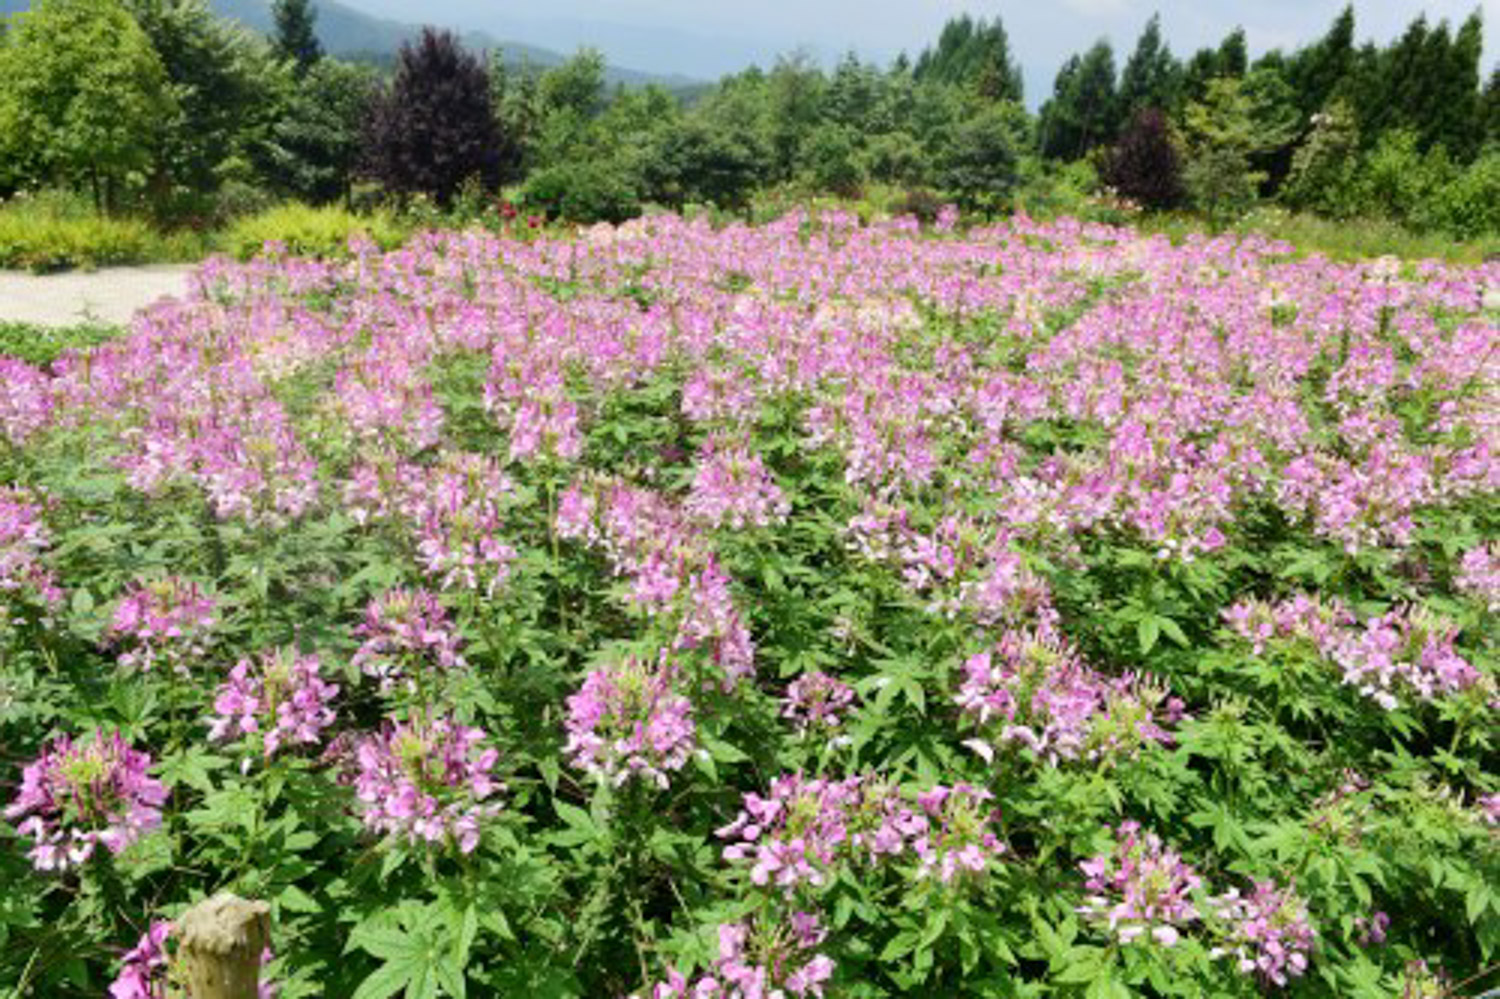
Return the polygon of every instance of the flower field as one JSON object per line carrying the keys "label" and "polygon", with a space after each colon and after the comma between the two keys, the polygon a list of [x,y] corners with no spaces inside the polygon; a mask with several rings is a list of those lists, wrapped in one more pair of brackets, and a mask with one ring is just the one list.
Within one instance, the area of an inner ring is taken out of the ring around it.
{"label": "flower field", "polygon": [[264,977],[280,996],[680,997],[1474,995],[1500,984],[1500,627],[1500,326],[1482,304],[1500,266],[1336,265],[1263,240],[1195,237],[1180,245],[1105,226],[1026,220],[966,231],[824,213],[720,230],[668,216],[564,235],[427,234],[393,253],[358,244],[342,262],[273,256],[203,266],[197,298],[148,311],[128,335],[41,367],[0,359],[0,995],[173,996],[171,919],[221,887],[271,903],[274,931]]}

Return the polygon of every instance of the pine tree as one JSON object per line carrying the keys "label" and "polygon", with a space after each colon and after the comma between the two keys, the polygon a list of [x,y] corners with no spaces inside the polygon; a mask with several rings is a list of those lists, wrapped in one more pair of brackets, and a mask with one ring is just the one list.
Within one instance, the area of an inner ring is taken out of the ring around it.
{"label": "pine tree", "polygon": [[1323,109],[1339,90],[1347,85],[1347,81],[1354,69],[1355,57],[1354,39],[1355,19],[1352,6],[1345,6],[1328,31],[1318,42],[1299,51],[1288,61],[1287,76],[1297,95],[1298,108],[1304,120]]}
{"label": "pine tree", "polygon": [[1107,41],[1100,40],[1081,59],[1075,55],[1066,63],[1056,79],[1053,96],[1042,109],[1040,128],[1040,145],[1043,156],[1069,160],[1077,159],[1096,146],[1111,141],[1118,130],[1118,103],[1115,91],[1115,71],[1113,53]]}
{"label": "pine tree", "polygon": [[1169,109],[1175,106],[1181,67],[1161,38],[1159,17],[1154,14],[1147,23],[1122,71],[1118,93],[1121,119],[1129,120],[1138,112],[1147,108]]}
{"label": "pine tree", "polygon": [[317,11],[308,0],[274,0],[272,10],[275,27],[273,44],[277,57],[292,62],[300,78],[323,57],[322,47],[315,33]]}

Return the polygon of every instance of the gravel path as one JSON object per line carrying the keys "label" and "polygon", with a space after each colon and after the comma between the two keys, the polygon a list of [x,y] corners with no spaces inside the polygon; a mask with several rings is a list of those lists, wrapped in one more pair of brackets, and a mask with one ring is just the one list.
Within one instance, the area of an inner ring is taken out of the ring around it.
{"label": "gravel path", "polygon": [[107,268],[91,272],[74,271],[48,275],[36,275],[13,271],[0,271],[0,322],[21,322],[47,326],[67,326],[91,323],[125,326],[139,309],[165,296],[185,296],[189,286],[188,277],[195,265],[169,264],[134,267]]}

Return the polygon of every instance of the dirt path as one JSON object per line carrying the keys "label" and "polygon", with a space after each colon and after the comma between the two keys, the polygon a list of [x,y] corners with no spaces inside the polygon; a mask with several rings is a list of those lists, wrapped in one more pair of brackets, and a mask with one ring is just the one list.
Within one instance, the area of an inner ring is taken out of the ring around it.
{"label": "dirt path", "polygon": [[86,323],[125,325],[139,309],[165,296],[183,296],[188,290],[188,276],[194,269],[193,265],[169,264],[134,267],[107,268],[92,272],[67,272],[49,275],[34,275],[22,272],[0,271],[0,322],[21,322],[47,326],[68,326]]}

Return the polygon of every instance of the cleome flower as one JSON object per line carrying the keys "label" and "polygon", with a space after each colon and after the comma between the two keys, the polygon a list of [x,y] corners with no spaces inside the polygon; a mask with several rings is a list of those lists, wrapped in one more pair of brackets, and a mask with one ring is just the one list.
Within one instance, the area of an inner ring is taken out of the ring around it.
{"label": "cleome flower", "polygon": [[300,656],[291,648],[264,654],[256,659],[243,659],[233,668],[227,681],[218,688],[213,705],[214,717],[210,725],[209,739],[219,741],[244,736],[260,736],[264,754],[268,759],[286,745],[314,745],[319,741],[322,731],[333,723],[335,714],[330,704],[340,688],[322,678],[318,656]]}
{"label": "cleome flower", "polygon": [[195,582],[175,575],[154,579],[133,581],[115,608],[106,632],[107,637],[124,648],[118,661],[128,668],[150,671],[159,663],[185,674],[192,663],[202,658],[207,650],[209,634],[216,624],[214,598],[204,593]]}
{"label": "cleome flower", "polygon": [[1164,690],[1133,674],[1110,679],[1085,665],[1073,649],[1050,631],[1007,631],[995,648],[973,655],[965,665],[963,682],[954,698],[964,716],[980,733],[965,744],[989,761],[1005,746],[1019,746],[1053,766],[1062,761],[1106,762],[1132,758],[1151,745],[1172,743],[1165,726],[1182,717],[1183,704]]}
{"label": "cleome flower", "polygon": [[108,736],[98,729],[90,738],[75,740],[63,735],[53,740],[36,760],[24,767],[20,792],[3,813],[8,820],[19,820],[17,831],[34,841],[28,856],[37,870],[65,870],[85,863],[102,844],[111,854],[118,854],[161,823],[161,807],[169,794],[163,784],[147,774],[153,762],[148,754],[132,749],[119,733]]}
{"label": "cleome flower", "polygon": [[434,666],[447,670],[463,667],[465,661],[459,653],[459,638],[447,618],[447,613],[435,595],[426,590],[397,588],[381,594],[368,605],[363,622],[355,631],[365,639],[351,661],[367,675],[379,679],[382,691],[389,691],[404,681],[409,688],[415,686],[417,671]]}
{"label": "cleome flower", "polygon": [[721,924],[718,928],[718,955],[714,967],[715,973],[691,980],[675,969],[669,971],[666,980],[635,994],[634,999],[773,999],[794,996],[821,997],[836,968],[834,960],[816,950],[828,936],[816,914],[798,911],[779,921],[768,917],[752,918],[741,922]]}
{"label": "cleome flower", "polygon": [[1207,908],[1222,926],[1220,942],[1211,952],[1212,956],[1233,956],[1240,970],[1277,986],[1285,987],[1291,979],[1305,974],[1316,937],[1306,906],[1290,887],[1282,889],[1269,880],[1256,882],[1249,897],[1241,896],[1236,888],[1209,901]]}
{"label": "cleome flower", "polygon": [[353,784],[364,824],[375,833],[405,838],[410,844],[440,847],[456,846],[462,854],[472,853],[479,845],[483,823],[502,811],[502,804],[492,799],[505,788],[493,775],[500,752],[483,746],[486,736],[482,729],[464,726],[446,717],[405,723],[387,723],[379,732],[357,739],[352,747]]}
{"label": "cleome flower", "polygon": [[1201,918],[1193,896],[1203,884],[1200,877],[1178,854],[1166,848],[1155,833],[1142,833],[1139,823],[1127,820],[1116,829],[1114,850],[1081,863],[1089,894],[1077,911],[1123,943],[1145,939],[1170,948],[1179,941],[1182,929]]}
{"label": "cleome flower", "polygon": [[676,690],[677,671],[663,651],[654,665],[634,657],[589,673],[579,691],[567,698],[567,741],[563,751],[571,764],[602,782],[618,787],[637,777],[664,789],[670,785],[669,773],[682,769],[696,745],[692,703]]}

